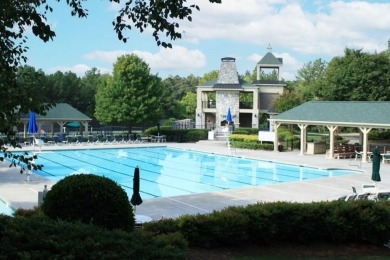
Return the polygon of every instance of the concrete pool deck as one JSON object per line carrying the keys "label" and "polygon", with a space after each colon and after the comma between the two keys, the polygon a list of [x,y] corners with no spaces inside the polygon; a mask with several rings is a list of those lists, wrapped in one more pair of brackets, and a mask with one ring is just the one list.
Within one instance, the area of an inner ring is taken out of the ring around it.
{"label": "concrete pool deck", "polygon": [[[362,171],[359,173],[346,176],[334,177],[318,180],[313,180],[257,187],[253,186],[239,189],[165,198],[147,199],[136,209],[136,214],[149,217],[154,220],[165,218],[174,218],[186,214],[201,214],[223,209],[229,206],[246,205],[261,202],[283,201],[296,202],[308,202],[334,200],[341,196],[352,193],[351,185],[355,186],[358,192],[362,192],[362,184],[372,184],[371,175],[372,163],[362,163],[358,169],[359,162],[352,159],[327,159],[324,154],[308,155],[300,155],[298,150],[282,152],[235,149],[232,154],[240,157],[271,161],[323,168],[338,168]],[[9,167],[9,162],[0,162],[0,198],[14,208],[32,208],[38,204],[38,192],[43,190],[45,184],[50,189],[54,183],[36,174],[30,175],[30,180],[26,182],[26,175],[19,173],[20,167]],[[230,154],[229,150],[224,143],[212,141],[203,141],[196,143],[156,143],[134,144],[103,144],[47,146],[42,147],[43,152],[47,150],[72,149],[113,148],[119,148],[145,146],[163,146],[220,154]],[[377,184],[378,189],[390,190],[390,163],[382,163],[380,172],[382,181]],[[27,146],[22,149],[39,151],[38,147]]]}

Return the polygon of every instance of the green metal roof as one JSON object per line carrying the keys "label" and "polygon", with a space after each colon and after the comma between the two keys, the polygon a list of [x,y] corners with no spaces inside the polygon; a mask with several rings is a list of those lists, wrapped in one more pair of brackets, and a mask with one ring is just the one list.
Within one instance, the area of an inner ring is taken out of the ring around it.
{"label": "green metal roof", "polygon": [[[92,119],[87,116],[70,105],[66,103],[58,103],[57,105],[48,110],[46,115],[42,115],[36,114],[36,119],[42,121],[91,121]],[[21,121],[28,121],[29,119],[29,114],[26,114],[21,116]]]}
{"label": "green metal roof", "polygon": [[282,60],[278,58],[277,58],[270,52],[269,52],[256,64],[267,65],[282,65]]}
{"label": "green metal roof", "polygon": [[311,101],[272,117],[271,120],[281,123],[291,123],[298,124],[300,123],[312,125],[331,125],[355,127],[389,128],[390,128],[390,102],[351,101]]}

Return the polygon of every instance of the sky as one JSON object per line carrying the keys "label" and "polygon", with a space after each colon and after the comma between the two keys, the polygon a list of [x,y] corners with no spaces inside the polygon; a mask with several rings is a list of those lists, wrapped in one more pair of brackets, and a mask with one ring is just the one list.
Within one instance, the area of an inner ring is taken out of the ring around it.
{"label": "sky", "polygon": [[163,78],[178,75],[185,78],[190,75],[199,76],[220,68],[222,57],[235,57],[238,74],[244,75],[247,70],[252,72],[256,65],[269,50],[278,58],[283,58],[282,78],[286,80],[295,80],[298,70],[311,61],[318,59],[328,61],[337,56],[343,56],[345,48],[361,49],[368,53],[381,52],[387,49],[390,38],[390,0],[359,1],[347,0],[334,1],[312,0],[222,0],[223,4],[213,4],[206,0],[189,0],[190,4],[194,2],[200,7],[200,11],[193,11],[192,22],[181,20],[180,29],[184,38],[172,42],[174,48],[166,49],[157,45],[149,29],[141,33],[136,30],[128,31],[124,34],[129,38],[126,44],[118,40],[112,25],[120,6],[105,0],[101,1],[91,0],[83,4],[89,11],[88,18],[82,19],[70,16],[70,9],[63,3],[51,2],[54,10],[47,18],[48,23],[54,28],[56,35],[53,41],[45,43],[28,33],[28,64],[49,74],[59,71],[71,71],[82,77],[87,71],[95,67],[102,73],[112,73],[113,66],[119,56],[133,53],[142,58],[150,67],[151,73]]}

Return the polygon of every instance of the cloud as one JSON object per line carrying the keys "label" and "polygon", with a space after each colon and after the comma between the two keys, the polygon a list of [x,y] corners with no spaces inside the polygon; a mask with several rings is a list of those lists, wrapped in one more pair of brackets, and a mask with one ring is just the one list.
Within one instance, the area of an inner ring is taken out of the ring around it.
{"label": "cloud", "polygon": [[196,70],[201,68],[206,65],[206,59],[204,54],[200,50],[194,49],[192,50],[178,45],[174,45],[172,49],[166,48],[159,48],[159,51],[157,53],[153,53],[145,51],[138,50],[128,51],[123,50],[109,51],[95,51],[87,54],[82,57],[89,60],[97,61],[110,64],[114,64],[119,56],[130,54],[134,54],[141,58],[148,64],[152,71],[156,72],[163,71],[167,72],[180,70],[187,71]]}
{"label": "cloud", "polygon": [[236,41],[241,43],[256,44],[264,47],[270,43],[275,47],[290,49],[298,53],[314,55],[318,54],[334,56],[342,53],[346,46],[351,46],[368,50],[385,48],[385,42],[378,44],[378,37],[387,37],[390,29],[390,17],[387,12],[390,8],[390,3],[371,3],[367,1],[261,1],[252,0],[240,1],[227,0],[220,4],[212,4],[205,0],[198,0],[201,12],[194,12],[192,23],[183,23],[182,29],[186,32],[186,36],[190,42],[200,42],[207,40],[223,39]]}

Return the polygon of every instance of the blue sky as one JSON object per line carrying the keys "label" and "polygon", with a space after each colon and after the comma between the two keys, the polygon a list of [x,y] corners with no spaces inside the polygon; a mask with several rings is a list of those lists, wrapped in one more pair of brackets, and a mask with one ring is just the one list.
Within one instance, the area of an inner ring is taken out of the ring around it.
{"label": "blue sky", "polygon": [[54,12],[48,15],[48,23],[53,26],[57,35],[52,42],[44,43],[29,33],[28,64],[49,74],[58,71],[72,71],[82,77],[87,70],[96,67],[103,73],[110,73],[118,56],[133,53],[138,55],[149,65],[152,73],[164,78],[171,75],[187,76],[191,74],[201,76],[205,73],[219,69],[222,57],[236,57],[237,70],[242,75],[247,70],[253,71],[257,62],[267,53],[269,44],[275,56],[283,58],[282,77],[287,80],[294,80],[297,72],[304,64],[319,58],[328,61],[333,57],[342,55],[346,47],[358,49],[369,52],[381,52],[387,48],[390,37],[390,3],[386,0],[361,1],[283,0],[222,0],[223,4],[212,4],[205,0],[194,0],[200,7],[200,12],[194,11],[192,22],[182,21],[181,29],[184,34],[183,39],[172,42],[174,48],[166,49],[157,46],[149,30],[141,34],[135,30],[125,33],[130,38],[126,44],[118,40],[111,23],[120,7],[107,1],[89,0],[85,5],[89,12],[88,19],[73,18],[65,4],[52,1]]}

